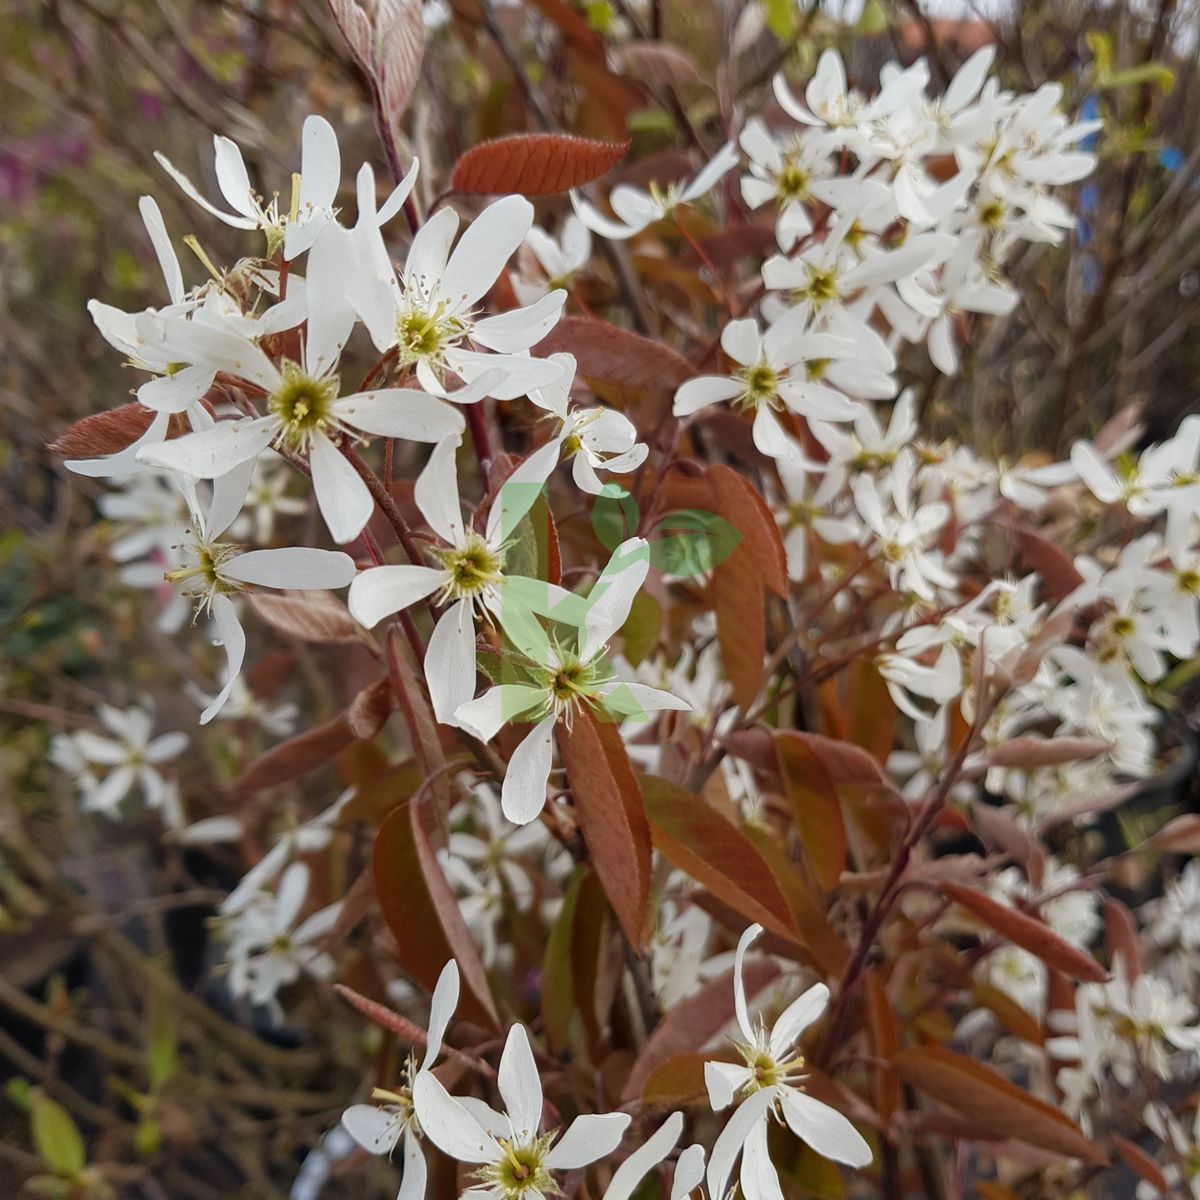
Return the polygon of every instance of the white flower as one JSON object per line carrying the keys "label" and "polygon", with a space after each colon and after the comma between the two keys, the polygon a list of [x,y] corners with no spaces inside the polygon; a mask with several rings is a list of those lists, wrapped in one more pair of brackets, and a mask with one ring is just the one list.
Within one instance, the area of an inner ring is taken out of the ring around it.
{"label": "white flower", "polygon": [[[381,354],[394,349],[399,367],[413,367],[421,387],[432,394],[471,403],[486,395],[510,400],[554,381],[558,373],[556,365],[525,353],[550,332],[560,317],[567,292],[557,288],[530,305],[492,316],[479,316],[479,304],[532,227],[533,207],[523,196],[508,196],[491,204],[476,217],[450,252],[460,220],[450,207],[437,210],[414,236],[403,270],[397,277],[377,226],[364,224],[356,270],[346,283],[350,299]],[[452,375],[477,386],[449,391]]]}
{"label": "white flower", "polygon": [[537,226],[531,226],[525,238],[525,245],[544,273],[546,282],[533,282],[521,274],[512,277],[514,291],[522,304],[530,305],[555,289],[566,289],[574,277],[588,262],[592,251],[591,234],[579,217],[572,213],[563,220],[558,240]]}
{"label": "white flower", "polygon": [[487,742],[508,721],[536,721],[510,759],[502,787],[501,805],[506,816],[520,825],[536,819],[544,804],[546,785],[552,762],[554,732],[560,718],[568,727],[577,709],[593,710],[614,717],[642,716],[664,709],[686,710],[690,706],[676,697],[638,683],[628,683],[615,679],[604,661],[608,641],[623,624],[650,565],[647,541],[634,537],[617,548],[607,568],[593,586],[583,618],[565,645],[546,633],[527,606],[505,605],[499,616],[505,631],[526,658],[521,668],[524,683],[502,683],[456,710],[459,725]]}
{"label": "white flower", "polygon": [[1166,886],[1163,896],[1152,907],[1152,920],[1149,926],[1149,935],[1155,944],[1162,947],[1180,946],[1191,953],[1200,950],[1200,861],[1192,859],[1184,867],[1182,872]]}
{"label": "white flower", "polygon": [[559,424],[554,439],[571,463],[574,482],[582,491],[599,496],[604,486],[595,472],[602,470],[624,474],[633,471],[644,462],[648,454],[648,446],[637,441],[637,429],[623,413],[601,405],[586,407],[570,404],[569,398],[576,371],[576,359],[566,352],[550,355],[550,361],[559,364],[562,372],[558,380],[544,387],[530,390],[529,399],[558,419]]}
{"label": "white flower", "polygon": [[507,1112],[499,1113],[482,1101],[451,1097],[430,1070],[420,1071],[413,1087],[416,1116],[425,1135],[444,1152],[460,1162],[477,1166],[477,1183],[463,1195],[491,1200],[539,1200],[558,1191],[553,1172],[579,1169],[613,1152],[631,1119],[624,1113],[580,1115],[561,1133],[539,1134],[543,1105],[542,1084],[524,1026],[515,1024],[509,1031],[500,1062],[497,1083]]}
{"label": "white flower", "polygon": [[911,452],[904,452],[897,458],[886,478],[886,488],[868,475],[860,474],[853,480],[852,491],[857,511],[878,542],[878,551],[893,587],[931,602],[937,598],[935,587],[951,589],[958,585],[955,577],[945,569],[933,546],[937,532],[949,520],[950,510],[944,502],[920,504],[913,500],[912,483],[915,466]]}
{"label": "white flower", "polygon": [[334,966],[332,958],[318,946],[331,930],[341,910],[341,902],[323,908],[297,924],[309,890],[309,869],[304,863],[295,862],[285,871],[280,881],[277,895],[261,899],[227,921],[226,928],[230,943],[230,988],[235,997],[247,997],[254,1005],[267,1005],[276,1017],[282,1015],[276,997],[279,990],[295,982],[304,971],[319,978],[329,978]]}
{"label": "white flower", "polygon": [[[713,403],[730,402],[737,409],[753,413],[753,438],[758,450],[772,458],[797,457],[800,448],[780,423],[777,412],[789,411],[807,418],[829,421],[848,421],[860,414],[862,406],[848,399],[842,392],[822,381],[832,360],[850,359],[856,351],[853,342],[825,333],[808,332],[806,312],[794,308],[763,332],[755,319],[733,320],[724,327],[721,339],[722,349],[739,367],[732,377],[702,376],[685,381],[676,392],[673,408],[674,416],[686,417]],[[894,385],[885,382],[885,396],[894,393]]]}
{"label": "white flower", "polygon": [[[81,787],[81,801],[84,809],[115,817],[120,803],[135,786],[140,786],[144,803],[151,808],[164,804],[167,782],[157,768],[182,753],[188,743],[187,735],[173,731],[152,738],[153,714],[137,706],[122,710],[103,704],[98,711],[99,720],[113,736],[107,737],[84,729],[70,736],[70,741],[57,741],[57,763],[72,771]],[[98,782],[92,767],[112,768]]]}
{"label": "white flower", "polygon": [[[216,181],[232,212],[215,207],[163,154],[156,152],[155,159],[193,201],[228,226],[245,230],[260,230],[267,239],[267,257],[271,257],[282,244],[285,259],[290,260],[311,247],[326,225],[335,219],[334,204],[340,184],[341,158],[335,131],[324,118],[311,114],[303,124],[301,167],[298,192],[287,198],[281,212],[278,192],[268,199],[256,192],[249,179],[240,148],[230,138],[213,135]],[[415,165],[397,190],[404,193],[388,203],[398,209],[416,181]]]}
{"label": "white flower", "polygon": [[716,1112],[726,1108],[739,1096],[744,1097],[717,1139],[710,1156],[707,1180],[711,1200],[726,1200],[733,1163],[741,1153],[740,1184],[746,1200],[770,1200],[779,1193],[779,1180],[767,1149],[768,1118],[785,1121],[794,1134],[824,1157],[859,1168],[869,1165],[874,1156],[868,1144],[843,1115],[799,1088],[805,1061],[795,1048],[800,1035],[825,1011],[829,997],[828,987],[818,982],[788,1006],[769,1031],[762,1022],[752,1023],[746,1000],[743,978],[744,957],[750,944],[762,933],[762,926],[752,925],[742,934],[735,957],[734,990],[736,1019],[743,1041],[734,1043],[744,1062],[736,1064],[713,1061],[705,1062],[705,1078],[711,1105]]}
{"label": "white flower", "polygon": [[402,1082],[394,1089],[374,1088],[372,1096],[377,1105],[354,1104],[342,1115],[342,1124],[358,1144],[372,1154],[390,1156],[403,1138],[403,1175],[397,1200],[425,1200],[427,1167],[420,1141],[423,1134],[414,1110],[413,1087],[418,1071],[427,1072],[436,1061],[448,1026],[458,1002],[460,982],[456,961],[449,960],[440,974],[432,996],[425,1052],[418,1068],[415,1053],[410,1053],[405,1065]]}
{"label": "white flower", "polygon": [[753,210],[772,202],[777,206],[776,235],[780,249],[788,251],[797,239],[811,232],[812,225],[807,206],[816,198],[810,189],[814,181],[828,178],[835,170],[829,159],[829,146],[820,139],[794,134],[788,137],[773,135],[761,118],[756,116],[749,119],[739,136],[739,142],[748,159],[749,173],[741,177],[741,191],[744,202]]}
{"label": "white flower", "polygon": [[465,426],[460,414],[431,395],[406,389],[373,390],[341,396],[337,365],[349,328],[339,316],[313,300],[326,287],[338,286],[336,278],[317,280],[309,274],[310,307],[301,363],[284,360],[276,365],[252,340],[199,320],[165,320],[146,327],[147,336],[176,361],[201,364],[248,383],[265,396],[267,415],[218,422],[215,426],[140,450],[139,461],[196,478],[216,478],[252,462],[271,445],[308,459],[317,504],[336,542],[345,543],[360,535],[375,506],[366,484],[339,449],[339,442],[355,433],[432,442],[460,433]]}
{"label": "white flower", "polygon": [[193,599],[198,613],[211,613],[216,643],[224,647],[227,659],[225,681],[222,690],[199,718],[202,725],[213,719],[227,701],[241,669],[245,651],[245,638],[232,597],[256,586],[287,590],[328,589],[348,586],[355,574],[354,560],[344,553],[305,547],[289,547],[241,552],[235,544],[218,540],[237,516],[237,505],[219,502],[215,497],[207,517],[194,507],[189,543],[181,548],[180,565],[165,577]]}
{"label": "white flower", "polygon": [[775,460],[785,498],[780,513],[789,578],[797,582],[805,580],[809,566],[809,548],[814,536],[827,543],[837,545],[857,540],[861,534],[861,525],[850,515],[835,515],[832,511],[834,501],[844,493],[847,472],[839,465],[819,464],[823,473],[815,489],[810,490],[809,477],[818,470],[818,464],[809,464],[798,458],[787,457]]}
{"label": "white flower", "polygon": [[915,401],[911,390],[904,390],[892,408],[887,431],[883,428],[873,408],[864,405],[854,421],[851,433],[818,421],[811,425],[812,432],[828,453],[831,462],[859,471],[891,465],[902,449],[913,441],[917,431]]}
{"label": "white flower", "polygon": [[389,615],[431,597],[445,606],[427,646],[426,677],[438,722],[456,725],[455,711],[475,693],[475,620],[496,621],[505,602],[537,604],[542,612],[570,596],[549,583],[504,574],[505,554],[515,528],[535,501],[558,456],[557,444],[549,444],[528,457],[504,484],[490,509],[483,534],[463,523],[455,460],[458,437],[438,443],[415,485],[414,500],[428,523],[445,545],[431,552],[437,567],[414,564],[381,566],[361,572],[350,587],[349,608],[354,618],[369,629]]}
{"label": "white flower", "polygon": [[611,240],[623,240],[633,237],[657,221],[670,217],[678,206],[695,201],[710,191],[717,182],[737,164],[738,157],[732,143],[726,143],[688,184],[673,184],[664,189],[652,183],[648,190],[621,183],[612,189],[608,201],[617,219],[604,215],[576,191],[571,192],[572,203],[578,216],[591,231]]}

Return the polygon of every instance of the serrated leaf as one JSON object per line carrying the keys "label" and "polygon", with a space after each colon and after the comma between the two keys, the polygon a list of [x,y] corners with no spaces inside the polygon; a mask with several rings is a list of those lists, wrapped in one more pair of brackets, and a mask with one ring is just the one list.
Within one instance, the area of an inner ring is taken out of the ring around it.
{"label": "serrated leaf", "polygon": [[629,144],[597,141],[569,135],[541,133],[516,135],[479,143],[462,155],[453,169],[450,185],[455,191],[473,194],[513,194],[540,196],[562,193],[581,186],[602,176],[624,157]]}

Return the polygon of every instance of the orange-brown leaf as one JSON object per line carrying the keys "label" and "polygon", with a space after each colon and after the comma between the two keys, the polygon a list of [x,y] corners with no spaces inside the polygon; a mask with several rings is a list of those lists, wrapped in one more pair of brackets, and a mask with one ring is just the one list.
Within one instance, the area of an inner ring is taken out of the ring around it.
{"label": "orange-brown leaf", "polygon": [[[645,1043],[626,1083],[623,1099],[627,1101],[637,1098],[651,1074],[659,1065],[676,1056],[703,1048],[723,1030],[734,1017],[733,971],[729,970],[705,984],[700,990],[674,1006],[663,1017]],[[747,997],[751,999],[778,975],[778,966],[768,959],[748,962],[745,967],[744,984]]]}
{"label": "orange-brown leaf", "polygon": [[1059,736],[1048,738],[1031,735],[1022,735],[1008,740],[993,748],[989,756],[990,765],[1027,769],[1073,762],[1095,757],[1110,749],[1110,743],[1098,738]]}
{"label": "orange-brown leaf", "polygon": [[767,589],[782,597],[788,594],[786,557],[778,525],[762,497],[746,478],[728,466],[716,464],[704,473],[712,488],[717,513],[731,524],[741,536],[741,542],[727,561],[732,569],[742,572],[752,571],[758,575]]}
{"label": "orange-brown leaf", "polygon": [[787,732],[781,732],[776,739],[779,769],[786,793],[791,801],[794,822],[818,883],[826,893],[835,887],[846,865],[847,836],[840,800],[827,770],[811,745]]}
{"label": "orange-brown leaf", "polygon": [[544,357],[556,352],[569,352],[576,358],[580,375],[620,386],[657,390],[673,390],[696,373],[687,359],[663,343],[589,317],[567,316],[538,344],[538,354]]}
{"label": "orange-brown leaf", "polygon": [[874,1092],[876,1109],[886,1128],[900,1103],[900,1078],[888,1063],[898,1050],[898,1036],[896,1018],[882,980],[876,972],[867,972],[864,977],[869,1024],[877,1058],[883,1060],[876,1066]]}
{"label": "orange-brown leaf", "polygon": [[280,632],[304,641],[327,644],[345,643],[359,640],[363,631],[350,616],[345,606],[327,591],[292,591],[281,593],[253,593],[248,597],[250,605],[256,614]]}
{"label": "orange-brown leaf", "polygon": [[893,1062],[903,1079],[963,1117],[994,1134],[996,1139],[1012,1138],[1054,1153],[1095,1163],[1105,1163],[1105,1156],[1064,1113],[1028,1094],[991,1069],[942,1047],[924,1046],[902,1050],[894,1056]]}
{"label": "orange-brown leaf", "polygon": [[953,881],[945,881],[940,884],[941,892],[1014,944],[1019,946],[1070,978],[1086,982],[1102,982],[1108,978],[1104,968],[1088,953],[1064,939],[1040,920],[995,900],[981,892]]}
{"label": "orange-brown leaf", "polygon": [[638,785],[616,725],[596,722],[588,712],[578,713],[569,732],[563,724],[558,729],[558,740],[581,830],[596,874],[629,942],[636,948],[644,943],[647,933],[652,844],[650,830]]}
{"label": "orange-brown leaf", "polygon": [[624,157],[630,144],[597,141],[563,134],[538,133],[516,135],[483,142],[469,149],[456,163],[451,178],[451,187],[458,192],[480,194],[516,194],[535,196],[558,194],[583,185],[602,176]]}
{"label": "orange-brown leaf", "polygon": [[[117,453],[126,449],[145,433],[155,416],[154,412],[137,402],[130,402],[108,411],[88,416],[73,423],[47,447],[50,451],[67,459],[102,457]],[[169,427],[171,433],[178,434],[184,430],[180,417],[172,417]]]}
{"label": "orange-brown leaf", "polygon": [[791,941],[800,937],[784,894],[756,847],[741,831],[701,797],[661,778],[643,777],[642,790],[655,848],[670,862],[749,919]]}
{"label": "orange-brown leaf", "polygon": [[421,805],[411,803],[393,812],[381,827],[375,843],[373,861],[376,890],[383,916],[396,943],[400,965],[431,993],[447,960],[456,959],[464,985],[460,1006],[463,1016],[495,1029],[499,1022],[478,952],[463,919],[456,898],[437,861],[421,821]]}
{"label": "orange-brown leaf", "polygon": [[749,708],[758,695],[766,652],[765,593],[761,579],[754,571],[748,574],[736,568],[733,556],[713,570],[712,586],[717,627],[717,637],[722,666],[729,681],[733,698],[744,709]]}

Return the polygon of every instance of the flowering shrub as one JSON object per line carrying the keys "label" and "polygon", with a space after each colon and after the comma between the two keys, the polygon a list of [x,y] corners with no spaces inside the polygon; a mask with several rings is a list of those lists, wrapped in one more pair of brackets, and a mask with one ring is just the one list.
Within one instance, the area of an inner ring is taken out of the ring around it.
{"label": "flowering shrub", "polygon": [[[790,1196],[1074,1195],[1119,1162],[1140,1197],[1196,1186],[1195,1107],[1167,1085],[1200,1066],[1192,866],[1137,912],[1115,895],[1123,854],[1104,850],[1098,830],[1182,750],[1169,720],[1200,644],[1200,416],[1139,453],[1137,425],[1118,417],[1063,457],[989,458],[929,433],[922,411],[933,386],[952,390],[967,346],[1023,301],[1007,264],[1073,237],[1075,185],[1092,173],[1102,122],[1065,113],[1057,83],[1022,92],[1000,82],[988,45],[937,84],[924,57],[852,84],[836,48],[723,122],[726,143],[610,182],[627,146],[550,131],[481,141],[454,164],[406,157],[395,127],[421,66],[408,5],[330,5],[369,86],[391,182],[365,162],[347,184],[336,129],[317,114],[304,120],[298,174],[253,182],[235,139],[213,138],[212,189],[157,156],[197,219],[239,230],[249,257],[218,262],[203,233],[181,242],[149,195],[138,206],[164,287],[142,312],[89,302],[97,331],[131,367],[136,397],[77,422],[57,443],[70,471],[99,481],[123,582],[150,590],[159,622],[203,669],[189,689],[203,730],[164,729],[150,701],[55,737],[51,752],[91,819],[122,820],[152,808],[167,840],[240,871],[212,921],[224,1005],[273,1037],[315,996],[349,1041],[354,1083],[294,1163],[293,1200],[375,1171],[406,1200],[449,1194],[527,1200],[553,1195]],[[23,1092],[51,1192],[100,1195],[123,1178],[112,1153],[91,1162],[57,1099]],[[176,1154],[157,1096],[177,1069],[173,1049],[133,1099],[143,1160]],[[221,786],[182,797],[175,774],[190,742],[222,748]],[[327,717],[266,683],[277,661],[295,662],[336,707]],[[1152,836],[1159,851],[1193,850],[1200,825],[1184,814]],[[345,789],[294,808],[282,802],[293,781],[333,776]],[[669,46],[631,42],[624,50],[667,72]]]}

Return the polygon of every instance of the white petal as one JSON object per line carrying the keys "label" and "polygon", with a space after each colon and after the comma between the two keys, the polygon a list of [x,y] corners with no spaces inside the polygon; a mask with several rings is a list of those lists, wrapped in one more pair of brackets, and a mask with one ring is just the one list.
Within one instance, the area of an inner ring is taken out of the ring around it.
{"label": "white petal", "polygon": [[215,134],[214,139],[215,168],[218,185],[224,197],[233,209],[247,218],[254,218],[256,214],[252,200],[252,188],[240,149],[231,139]]}
{"label": "white petal", "polygon": [[278,422],[272,417],[220,422],[213,428],[143,447],[137,454],[138,461],[147,465],[180,472],[195,478],[215,478],[241,464],[257,457],[270,443],[278,429]]}
{"label": "white petal", "polygon": [[588,608],[580,655],[585,659],[590,659],[600,647],[604,645],[626,621],[634,598],[644,582],[649,566],[649,547],[644,538],[631,538],[616,548],[604,572],[593,586],[588,599]]}
{"label": "white petal", "polygon": [[693,1143],[681,1153],[677,1161],[669,1200],[682,1200],[701,1184],[704,1176],[705,1158],[703,1146]]}
{"label": "white petal", "polygon": [[314,492],[320,511],[335,542],[342,544],[351,541],[360,534],[370,518],[374,508],[374,501],[366,484],[347,460],[326,436],[318,435],[313,439],[309,457]]}
{"label": "white petal", "polygon": [[522,243],[532,224],[534,207],[522,196],[508,196],[490,205],[472,222],[459,241],[442,277],[441,293],[455,304],[462,306],[472,305],[489,290],[512,255]]}
{"label": "white petal", "polygon": [[[553,739],[556,716],[551,713],[532,729],[512,754],[502,786],[501,802],[504,815],[516,824],[525,825],[537,818],[544,807],[546,788],[553,757]],[[458,713],[460,723],[463,719],[463,708]]]}
{"label": "white petal", "polygon": [[155,152],[154,157],[159,164],[191,199],[211,214],[226,224],[244,230],[252,230],[258,227],[257,218],[230,214],[218,208],[202,195],[192,182],[159,152]]}
{"label": "white petal", "polygon": [[357,1144],[370,1153],[376,1155],[390,1154],[400,1137],[402,1130],[402,1121],[400,1115],[371,1105],[361,1104],[352,1106],[343,1113],[341,1123]]}
{"label": "white petal", "polygon": [[417,1137],[410,1131],[406,1131],[403,1141],[404,1150],[402,1182],[395,1200],[425,1200],[427,1181],[427,1165],[423,1150]]}
{"label": "white petal", "polygon": [[221,691],[201,715],[199,723],[203,725],[212,720],[226,703],[239,674],[244,660],[246,641],[234,604],[226,596],[218,595],[212,601],[212,623],[215,628],[214,644],[224,646],[227,658],[225,684]]}
{"label": "white petal", "polygon": [[771,1055],[776,1058],[782,1058],[785,1052],[794,1045],[799,1035],[823,1013],[829,1002],[829,989],[824,983],[818,983],[807,990],[787,1007],[777,1020],[771,1032],[769,1047]]}
{"label": "white petal", "polygon": [[587,1114],[576,1117],[547,1155],[546,1166],[555,1170],[577,1169],[606,1156],[613,1152],[619,1144],[630,1121],[630,1115],[623,1113]]}
{"label": "white petal", "polygon": [[781,1090],[781,1103],[786,1121],[794,1133],[824,1157],[857,1168],[867,1167],[873,1161],[873,1154],[868,1144],[845,1116],[831,1107],[803,1093],[788,1088]]}
{"label": "white petal", "polygon": [[447,1093],[439,1081],[429,1071],[421,1071],[414,1082],[413,1095],[416,1114],[423,1131],[439,1149],[461,1162],[481,1164],[500,1160],[501,1151],[494,1140],[465,1108]]}
{"label": "white petal", "polygon": [[141,385],[137,392],[138,403],[156,412],[181,413],[201,398],[212,388],[215,372],[210,368],[199,366],[188,366],[174,374],[154,377]]}
{"label": "white petal", "polygon": [[524,1026],[516,1023],[510,1030],[500,1060],[497,1082],[516,1140],[525,1143],[536,1134],[541,1123],[543,1096],[540,1078]]}
{"label": "white petal", "polygon": [[733,399],[744,390],[743,385],[729,378],[716,376],[702,376],[684,382],[676,391],[672,411],[675,416],[688,416],[703,408],[712,404]]}
{"label": "white petal", "polygon": [[367,628],[372,628],[385,617],[402,610],[432,594],[441,585],[446,573],[434,568],[417,565],[386,565],[360,572],[352,581],[348,595],[348,607],[354,619]]}
{"label": "white petal", "polygon": [[746,1041],[752,1044],[755,1040],[755,1031],[750,1021],[749,1017],[743,977],[745,955],[750,945],[763,932],[762,925],[752,924],[745,929],[736,948],[734,968],[734,987],[735,1013],[739,1027]]}
{"label": "white petal", "polygon": [[711,1200],[726,1200],[728,1185],[734,1162],[751,1130],[757,1122],[766,1120],[768,1110],[774,1102],[774,1089],[767,1088],[754,1093],[736,1109],[717,1138],[709,1157],[707,1176],[708,1189]]}
{"label": "white petal", "polygon": [[414,498],[418,507],[435,533],[451,545],[461,545],[465,537],[458,484],[456,455],[459,442],[453,435],[438,442],[414,485]]}
{"label": "white petal", "polygon": [[546,699],[546,693],[541,689],[527,685],[505,684],[492,688],[481,696],[460,707],[455,715],[458,725],[484,741],[490,741],[496,734],[500,727],[510,721],[518,720],[539,707]]}
{"label": "white petal", "polygon": [[425,661],[426,678],[436,720],[443,724],[455,724],[455,711],[474,696],[476,675],[476,638],[472,601],[462,598],[439,617],[428,643]]}
{"label": "white petal", "polygon": [[680,711],[691,711],[693,705],[671,693],[642,684],[617,680],[603,686],[598,690],[603,699],[603,707],[610,713],[631,719],[647,720],[650,713],[663,710]]}
{"label": "white petal", "polygon": [[378,436],[395,437],[428,443],[436,443],[448,437],[459,436],[466,426],[461,414],[444,402],[423,392],[409,389],[387,389],[379,391],[356,393],[338,400],[334,406],[334,412],[345,424],[360,431]]}
{"label": "white petal", "polygon": [[421,1069],[430,1067],[440,1051],[444,1035],[458,1003],[460,988],[460,978],[456,960],[450,959],[440,974],[432,996],[427,1038],[427,1047]]}
{"label": "white petal", "polygon": [[405,280],[423,279],[429,287],[440,280],[445,269],[450,247],[459,224],[459,217],[452,208],[443,207],[426,220],[414,237],[406,261],[404,272]]}
{"label": "white petal", "polygon": [[644,1176],[655,1166],[664,1160],[676,1143],[683,1128],[683,1113],[675,1112],[666,1119],[655,1133],[617,1167],[602,1200],[628,1200]]}
{"label": "white petal", "polygon": [[750,1075],[749,1068],[735,1064],[717,1061],[706,1061],[704,1065],[704,1077],[710,1105],[714,1111],[722,1111],[732,1103],[737,1093],[748,1080]]}
{"label": "white petal", "polygon": [[767,1144],[768,1122],[760,1121],[752,1127],[743,1145],[740,1179],[742,1192],[746,1200],[783,1200],[778,1174],[771,1161]]}
{"label": "white petal", "polygon": [[527,457],[506,479],[493,502],[487,518],[486,533],[488,541],[495,545],[508,539],[542,493],[545,482],[558,462],[561,446],[557,441],[551,441]]}
{"label": "white petal", "polygon": [[180,303],[184,295],[182,272],[159,208],[154,199],[149,196],[142,196],[139,201],[139,210],[155,251],[172,303]]}
{"label": "white petal", "polygon": [[247,552],[226,561],[218,570],[221,577],[245,583],[280,589],[333,589],[347,586],[356,576],[354,560],[344,553],[305,547],[285,547]]}
{"label": "white petal", "polygon": [[567,295],[566,290],[556,289],[532,304],[477,321],[472,330],[472,341],[502,353],[513,353],[526,350],[540,342],[559,321]]}

